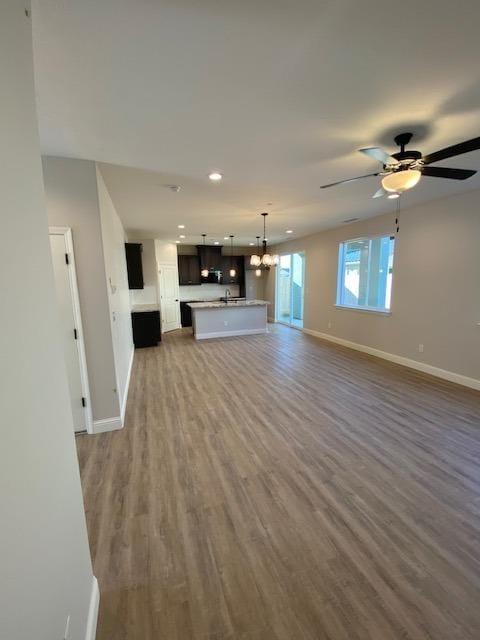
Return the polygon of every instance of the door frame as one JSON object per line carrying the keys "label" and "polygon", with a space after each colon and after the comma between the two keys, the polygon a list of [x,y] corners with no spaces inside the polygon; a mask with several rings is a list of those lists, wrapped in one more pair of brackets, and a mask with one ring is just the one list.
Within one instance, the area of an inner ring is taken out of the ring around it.
{"label": "door frame", "polygon": [[83,327],[82,323],[80,301],[78,289],[76,270],[74,251],[72,231],[70,227],[49,226],[49,235],[58,235],[63,237],[65,248],[65,252],[68,257],[68,272],[71,295],[72,295],[72,304],[77,334],[76,346],[79,358],[79,364],[82,392],[83,397],[87,400],[84,409],[85,423],[87,434],[93,434],[93,418],[90,391],[89,387]]}
{"label": "door frame", "polygon": [[[302,325],[301,327],[295,324],[283,321],[278,319],[278,310],[279,306],[277,301],[278,297],[279,266],[276,267],[275,282],[275,322],[299,330],[303,330],[304,324],[305,287],[305,274],[306,254],[305,250],[301,250],[297,251],[290,251],[280,254],[281,256],[286,255],[291,255],[291,274],[293,270],[293,255],[298,254],[303,255],[302,270]],[[293,309],[292,300],[293,288],[290,283],[290,308]]]}
{"label": "door frame", "polygon": [[157,263],[157,277],[158,295],[160,311],[160,316],[161,334],[167,333],[167,331],[164,331],[162,317],[163,310],[162,307],[162,289],[161,282],[162,276],[161,271],[166,267],[173,268],[177,270],[177,285],[178,297],[177,301],[178,305],[178,320],[176,329],[170,329],[173,331],[181,328],[180,299],[179,285],[178,268],[178,264],[174,263],[163,262],[161,263]]}

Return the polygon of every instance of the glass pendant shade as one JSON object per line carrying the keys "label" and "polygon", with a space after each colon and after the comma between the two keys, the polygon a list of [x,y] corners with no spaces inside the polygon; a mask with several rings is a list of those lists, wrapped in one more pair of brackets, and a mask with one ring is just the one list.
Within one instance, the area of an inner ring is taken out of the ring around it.
{"label": "glass pendant shade", "polygon": [[272,265],[273,263],[273,258],[270,254],[266,253],[262,256],[261,262],[264,266],[268,267]]}
{"label": "glass pendant shade", "polygon": [[252,255],[250,259],[250,262],[251,266],[255,266],[256,267],[260,265],[261,263],[261,257],[258,255]]}
{"label": "glass pendant shade", "polygon": [[386,191],[399,193],[412,188],[418,183],[421,177],[421,171],[414,169],[407,169],[388,174],[382,180],[382,186]]}
{"label": "glass pendant shade", "polygon": [[232,268],[233,269],[230,269],[229,273],[230,277],[235,277],[236,273],[236,270]]}
{"label": "glass pendant shade", "polygon": [[201,271],[201,275],[203,278],[207,278],[209,274],[209,273],[208,269],[202,269]]}
{"label": "glass pendant shade", "polygon": [[261,269],[259,268],[258,267],[255,271],[255,275],[258,277],[260,277],[262,273]]}

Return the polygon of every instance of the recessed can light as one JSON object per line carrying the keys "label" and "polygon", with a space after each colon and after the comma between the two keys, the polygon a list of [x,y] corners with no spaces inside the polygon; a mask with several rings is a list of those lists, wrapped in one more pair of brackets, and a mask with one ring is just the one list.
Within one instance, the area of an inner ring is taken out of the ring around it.
{"label": "recessed can light", "polygon": [[211,181],[220,181],[223,177],[224,176],[220,173],[216,171],[212,172],[208,175],[208,176]]}
{"label": "recessed can light", "polygon": [[293,232],[293,230],[289,229],[287,230],[286,231],[287,234],[292,234]]}
{"label": "recessed can light", "polygon": [[230,238],[227,236],[226,236],[222,239],[227,240]]}
{"label": "recessed can light", "polygon": [[183,235],[180,235],[179,238],[181,239],[183,239],[187,236]]}
{"label": "recessed can light", "polygon": [[180,240],[178,240],[174,241],[178,244],[180,244]]}
{"label": "recessed can light", "polygon": [[254,244],[255,243],[251,242],[250,241],[249,246],[254,246]]}
{"label": "recessed can light", "polygon": [[219,241],[214,241],[214,245],[219,245]]}
{"label": "recessed can light", "polygon": [[184,229],[185,227],[185,225],[183,224],[179,224],[178,227],[180,229]]}

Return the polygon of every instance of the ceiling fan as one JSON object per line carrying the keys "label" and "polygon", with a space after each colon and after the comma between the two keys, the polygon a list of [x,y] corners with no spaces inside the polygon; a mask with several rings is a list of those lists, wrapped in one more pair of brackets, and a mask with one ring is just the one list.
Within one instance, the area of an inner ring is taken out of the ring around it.
{"label": "ceiling fan", "polygon": [[391,198],[397,198],[400,193],[413,187],[417,184],[422,176],[427,176],[457,180],[466,180],[478,172],[474,170],[428,166],[439,161],[480,149],[480,137],[475,138],[443,149],[425,156],[421,152],[414,150],[404,150],[414,135],[408,132],[397,135],[394,139],[395,143],[400,147],[400,151],[390,155],[381,148],[374,147],[359,149],[360,152],[378,161],[383,165],[383,169],[374,173],[368,174],[353,178],[339,181],[321,186],[322,189],[331,187],[369,177],[382,176],[382,185],[372,197],[376,198],[386,195]]}

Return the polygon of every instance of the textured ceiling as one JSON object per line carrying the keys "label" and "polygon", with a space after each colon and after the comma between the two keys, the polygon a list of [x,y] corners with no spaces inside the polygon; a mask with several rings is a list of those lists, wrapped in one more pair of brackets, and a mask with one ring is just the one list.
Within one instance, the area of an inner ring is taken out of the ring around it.
{"label": "textured ceiling", "polygon": [[[355,151],[362,146],[383,145],[393,151],[392,135],[408,129],[417,133],[412,146],[426,153],[480,134],[480,102],[479,45],[480,2],[474,1],[419,0],[390,3],[367,0],[262,0],[33,0],[35,70],[42,150],[47,154],[93,159],[102,162],[102,171],[121,218],[131,236],[176,239],[179,222],[186,225],[187,242],[197,242],[202,231],[219,240],[232,232],[242,245],[261,231],[260,211],[270,210],[269,235],[272,241],[286,240],[285,229],[292,228],[297,236],[340,224],[343,219],[369,217],[389,210],[395,205],[383,199],[372,200],[378,177],[321,192],[319,184],[375,171],[378,165]],[[425,177],[413,191],[404,196],[403,207],[480,186],[479,176],[462,183]],[[480,169],[480,151],[440,164]],[[206,176],[214,168],[226,175],[222,183],[212,184]],[[183,188],[176,194],[164,186],[176,183]]]}

